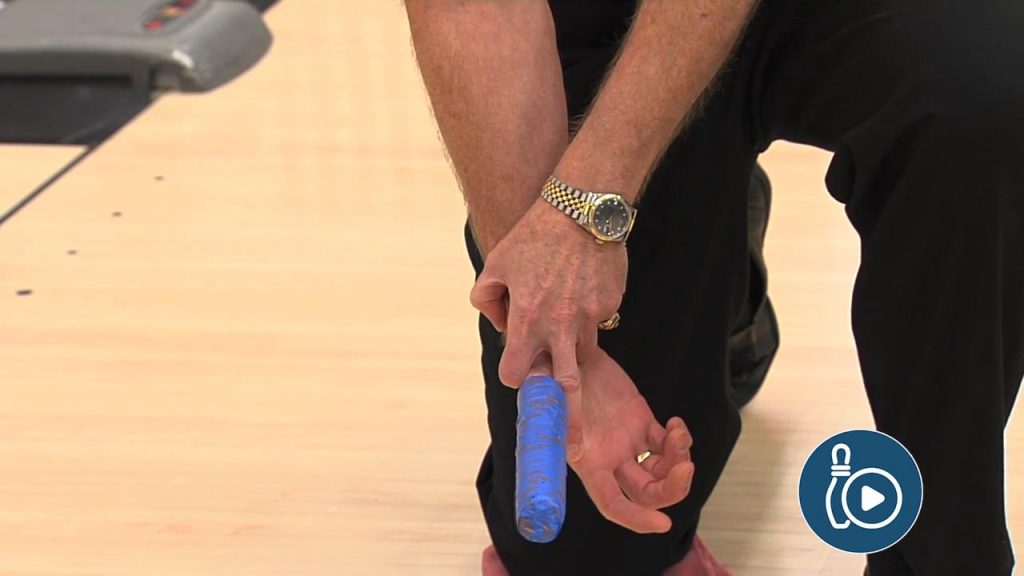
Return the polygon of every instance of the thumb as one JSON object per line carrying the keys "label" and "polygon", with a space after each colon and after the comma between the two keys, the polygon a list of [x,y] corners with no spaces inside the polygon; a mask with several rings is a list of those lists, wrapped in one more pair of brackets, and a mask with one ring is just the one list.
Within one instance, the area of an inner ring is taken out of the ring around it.
{"label": "thumb", "polygon": [[471,290],[470,299],[471,305],[482,313],[491,323],[497,331],[504,333],[507,329],[507,322],[508,310],[507,301],[508,288],[504,281],[490,275],[485,271],[478,279]]}

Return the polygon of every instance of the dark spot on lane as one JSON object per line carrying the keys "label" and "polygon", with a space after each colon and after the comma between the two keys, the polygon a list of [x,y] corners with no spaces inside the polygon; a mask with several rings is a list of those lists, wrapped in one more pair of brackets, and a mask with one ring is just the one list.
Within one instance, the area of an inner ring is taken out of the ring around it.
{"label": "dark spot on lane", "polygon": [[164,180],[164,176],[160,175],[158,175],[154,177],[155,181],[161,182]]}
{"label": "dark spot on lane", "polygon": [[68,250],[67,253],[69,255],[77,255],[77,250],[71,249],[72,250]]}
{"label": "dark spot on lane", "polygon": [[120,211],[116,211],[112,213],[113,218],[114,217],[117,218],[122,216],[122,214]]}
{"label": "dark spot on lane", "polygon": [[21,289],[23,290],[18,290],[16,294],[19,296],[28,296],[32,294],[34,292],[30,289]]}

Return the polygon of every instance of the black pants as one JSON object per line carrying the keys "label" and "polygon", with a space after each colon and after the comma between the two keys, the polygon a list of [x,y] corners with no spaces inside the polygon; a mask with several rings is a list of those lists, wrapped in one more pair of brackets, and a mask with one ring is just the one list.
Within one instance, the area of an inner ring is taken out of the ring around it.
{"label": "black pants", "polygon": [[[898,545],[868,558],[871,576],[1007,575],[1014,564],[1004,516],[1003,430],[1024,373],[1024,2],[1014,0],[763,0],[734,56],[709,96],[704,112],[671,147],[648,185],[629,246],[630,268],[620,328],[600,335],[600,343],[631,375],[661,421],[680,414],[693,432],[696,474],[689,497],[669,510],[674,529],[666,535],[636,535],[601,518],[576,477],[569,475],[567,522],[560,537],[552,544],[532,545],[517,535],[513,517],[516,393],[498,383],[497,368],[502,350],[498,335],[484,319],[480,324],[491,444],[479,473],[478,488],[488,527],[500,556],[513,575],[655,575],[684,556],[695,534],[701,508],[713,489],[740,430],[740,419],[727,394],[727,341],[747,287],[746,199],[750,173],[757,154],[778,138],[813,145],[835,152],[826,179],[830,194],[842,203],[862,242],[861,263],[853,295],[852,319],[864,383],[878,428],[903,442],[919,461],[926,493],[918,523]],[[588,41],[578,19],[559,18],[557,24],[571,115],[582,113],[616,48],[607,38]],[[475,268],[482,264],[467,235]]]}

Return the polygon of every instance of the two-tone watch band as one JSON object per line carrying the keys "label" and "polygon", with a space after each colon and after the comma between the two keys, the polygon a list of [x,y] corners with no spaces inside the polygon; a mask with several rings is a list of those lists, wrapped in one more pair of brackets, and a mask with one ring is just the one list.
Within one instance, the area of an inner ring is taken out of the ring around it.
{"label": "two-tone watch band", "polygon": [[554,177],[550,177],[543,185],[541,195],[543,199],[569,216],[583,227],[588,227],[588,212],[590,208],[589,193],[578,190]]}

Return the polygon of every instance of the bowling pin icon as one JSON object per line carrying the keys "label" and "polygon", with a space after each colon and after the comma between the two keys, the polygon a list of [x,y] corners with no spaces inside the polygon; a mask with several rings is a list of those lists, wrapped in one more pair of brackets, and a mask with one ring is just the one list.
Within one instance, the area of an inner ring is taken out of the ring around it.
{"label": "bowling pin icon", "polygon": [[[844,478],[843,483],[851,474],[850,469],[851,451],[847,444],[839,443],[832,448],[831,454],[832,458],[831,475],[832,477],[825,496],[825,507],[828,518],[831,524],[834,529],[847,529],[850,525],[850,521],[848,518],[843,522],[837,522],[833,508],[834,504],[836,488],[840,478]],[[842,464],[840,464],[840,453],[843,453]],[[842,509],[841,502],[840,509]]]}

